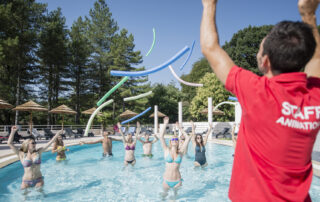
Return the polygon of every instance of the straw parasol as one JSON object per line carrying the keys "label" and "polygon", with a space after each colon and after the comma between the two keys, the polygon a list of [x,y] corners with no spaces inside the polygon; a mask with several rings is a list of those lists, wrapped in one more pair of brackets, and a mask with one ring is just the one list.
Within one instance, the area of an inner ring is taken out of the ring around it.
{"label": "straw parasol", "polygon": [[[157,115],[158,113],[158,117],[162,117],[160,118],[165,117],[166,117],[166,115],[158,111]],[[153,113],[148,117],[153,118],[154,117],[154,113]]]}
{"label": "straw parasol", "polygon": [[63,124],[64,122],[64,115],[67,114],[76,114],[78,113],[67,106],[65,105],[60,105],[60,106],[53,109],[48,113],[62,114],[62,130],[64,126],[64,124]]}
{"label": "straw parasol", "polygon": [[[213,115],[224,115],[226,114],[222,111],[217,109],[218,110],[214,110],[212,111]],[[205,109],[200,112],[203,114],[207,114],[208,112],[208,108]]]}
{"label": "straw parasol", "polygon": [[[122,118],[128,118],[126,119],[131,118],[135,116],[138,115],[138,114],[129,110],[126,110],[126,111],[122,113],[119,115],[121,119]],[[129,121],[128,123],[128,128],[129,126]]]}
{"label": "straw parasol", "polygon": [[126,110],[126,111],[122,113],[119,115],[121,119],[122,118],[131,118],[137,115],[138,115],[138,114],[129,110]]}
{"label": "straw parasol", "polygon": [[[86,110],[80,113],[89,115],[93,114],[96,109],[94,106],[93,108]],[[98,111],[97,116],[101,116],[102,114],[103,113],[99,112]]]}
{"label": "straw parasol", "polygon": [[32,132],[32,113],[35,111],[48,111],[47,109],[40,105],[36,103],[31,100],[29,101],[28,102],[21,105],[17,106],[13,109],[11,110],[20,111],[26,111],[30,112],[30,132]]}
{"label": "straw parasol", "polygon": [[0,100],[0,109],[9,109],[13,107],[12,105],[1,99]]}

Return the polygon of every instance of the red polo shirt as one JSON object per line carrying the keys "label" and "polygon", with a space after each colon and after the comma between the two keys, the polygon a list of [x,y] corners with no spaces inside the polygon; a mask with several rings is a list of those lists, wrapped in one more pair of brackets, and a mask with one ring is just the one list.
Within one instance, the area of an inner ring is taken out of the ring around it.
{"label": "red polo shirt", "polygon": [[313,146],[318,131],[320,127],[320,79],[314,78],[307,79],[305,73],[298,72],[281,74],[272,78],[262,77],[236,66],[231,69],[226,82],[226,88],[231,92],[237,96],[242,108],[242,116],[235,154],[229,192],[229,196],[232,201],[305,201],[309,201],[310,197],[308,193],[312,179],[312,168],[311,157]]}

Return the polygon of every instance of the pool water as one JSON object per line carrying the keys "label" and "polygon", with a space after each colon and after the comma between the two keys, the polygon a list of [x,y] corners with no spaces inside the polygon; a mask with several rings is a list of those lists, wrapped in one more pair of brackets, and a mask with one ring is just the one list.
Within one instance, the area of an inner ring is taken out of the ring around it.
{"label": "pool water", "polygon": [[[20,162],[12,164],[4,168],[0,169],[0,201],[161,201],[162,185],[162,177],[165,167],[163,152],[159,141],[154,145],[153,150],[154,157],[152,159],[141,157],[142,152],[142,144],[138,142],[136,148],[136,166],[123,167],[124,151],[122,142],[114,142],[113,147],[113,157],[102,157],[102,149],[101,144],[70,147],[70,152],[67,152],[68,161],[62,162],[55,162],[55,155],[48,152],[43,154],[41,167],[42,173],[45,179],[45,184],[42,190],[33,189],[25,190],[20,190],[21,183],[23,172],[23,168]],[[168,200],[174,199],[178,201],[229,201],[228,196],[228,190],[231,173],[233,157],[233,148],[226,146],[208,143],[206,148],[207,160],[209,164],[207,168],[201,169],[193,167],[194,153],[190,142],[188,156],[183,158],[181,166],[181,175],[184,180],[183,185],[176,197],[171,190],[169,193]],[[310,192],[313,201],[320,201],[320,178],[314,177]]]}

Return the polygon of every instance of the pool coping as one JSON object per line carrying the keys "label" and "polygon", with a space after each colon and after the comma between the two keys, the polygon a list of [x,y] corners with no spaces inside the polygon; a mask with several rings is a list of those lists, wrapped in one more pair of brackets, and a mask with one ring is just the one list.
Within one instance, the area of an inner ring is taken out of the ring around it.
{"label": "pool coping", "polygon": [[[5,155],[0,157],[0,169],[14,163],[19,160],[16,154],[12,153],[12,154]],[[233,147],[233,142],[230,140],[208,139],[210,140],[207,141],[216,144],[218,144],[226,146],[230,146]],[[313,169],[313,173],[315,176],[320,177],[320,162],[318,161],[312,160]],[[66,143],[65,146],[74,146],[79,145],[79,142],[75,143]],[[51,146],[44,152],[47,152],[51,150],[52,148],[52,146]],[[165,138],[169,138],[172,136],[165,136]],[[100,136],[95,136],[100,138],[102,137]],[[113,136],[116,137],[120,137],[118,136]]]}

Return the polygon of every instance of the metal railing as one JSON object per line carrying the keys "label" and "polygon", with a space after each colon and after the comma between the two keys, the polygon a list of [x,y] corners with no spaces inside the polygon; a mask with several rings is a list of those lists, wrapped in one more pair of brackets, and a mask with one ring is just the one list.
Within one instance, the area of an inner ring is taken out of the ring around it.
{"label": "metal railing", "polygon": [[[38,130],[46,129],[55,130],[60,130],[62,129],[62,125],[33,125],[32,127],[37,129]],[[86,125],[64,125],[64,128],[68,128],[75,129],[80,128],[85,129],[86,127]],[[11,125],[0,125],[0,132],[7,132]],[[17,130],[22,131],[26,131],[30,128],[29,125],[18,125],[19,129]],[[91,129],[100,129],[103,127],[100,125],[93,125],[92,124]],[[107,127],[111,127],[113,126],[109,126]]]}

